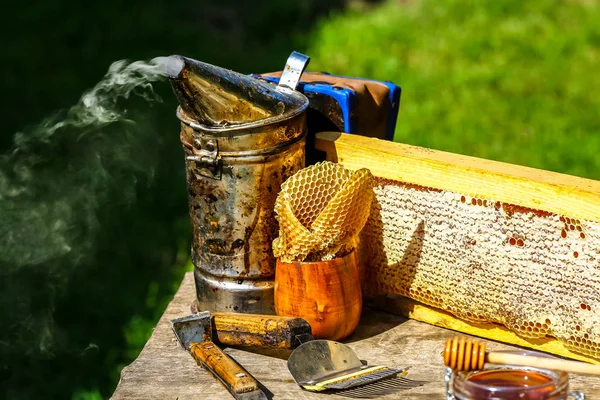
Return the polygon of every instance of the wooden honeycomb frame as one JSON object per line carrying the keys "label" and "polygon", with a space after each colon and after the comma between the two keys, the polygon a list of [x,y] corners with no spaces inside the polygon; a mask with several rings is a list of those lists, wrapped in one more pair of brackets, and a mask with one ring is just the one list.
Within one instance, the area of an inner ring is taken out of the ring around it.
{"label": "wooden honeycomb frame", "polygon": [[[600,182],[545,171],[346,134],[325,132],[317,135],[316,148],[327,153],[327,160],[338,162],[352,170],[368,168],[379,181],[376,191],[379,207],[371,214],[379,214],[379,243],[373,235],[364,237],[366,275],[365,294],[375,296],[376,303],[391,311],[397,311],[416,319],[468,333],[588,361],[597,360],[600,353],[600,331],[596,322],[600,317],[600,270]],[[518,300],[524,304],[504,301],[498,284],[509,275],[513,277],[507,284],[513,291],[520,284],[526,291]],[[435,282],[423,275],[423,271],[439,267],[448,272]],[[494,277],[487,279],[486,275],[510,266],[502,279]],[[410,247],[412,237],[420,240],[418,257]],[[550,290],[546,298],[532,289],[538,285],[541,291]],[[451,226],[456,232],[445,231],[438,226]],[[460,284],[461,273],[465,278],[464,286]],[[562,302],[549,304],[554,297]],[[413,298],[393,297],[389,294],[401,295]],[[547,304],[535,305],[540,298]],[[483,289],[475,294],[470,288]],[[470,297],[472,304],[463,300]]]}

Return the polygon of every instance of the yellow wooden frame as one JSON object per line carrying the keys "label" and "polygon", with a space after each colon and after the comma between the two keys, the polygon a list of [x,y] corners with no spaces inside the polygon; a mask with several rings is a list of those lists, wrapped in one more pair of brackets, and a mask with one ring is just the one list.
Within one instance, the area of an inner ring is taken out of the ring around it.
{"label": "yellow wooden frame", "polygon": [[368,168],[375,176],[413,184],[475,196],[478,198],[498,201],[590,221],[600,222],[600,182],[558,173],[489,160],[461,155],[355,135],[336,132],[323,132],[316,135],[315,147],[319,150],[327,153],[327,160],[341,163],[348,169]]}

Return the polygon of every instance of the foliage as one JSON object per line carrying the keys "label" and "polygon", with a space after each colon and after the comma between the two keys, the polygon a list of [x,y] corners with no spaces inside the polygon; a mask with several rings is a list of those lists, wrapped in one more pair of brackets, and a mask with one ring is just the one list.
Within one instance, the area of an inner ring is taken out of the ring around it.
{"label": "foliage", "polygon": [[362,9],[344,12],[320,23],[312,35],[307,51],[313,59],[312,69],[397,82],[403,87],[402,103],[395,137],[397,141],[593,178],[600,179],[600,100],[594,89],[600,86],[600,3],[589,1],[528,1],[512,0],[467,2],[459,0],[417,0],[413,1],[391,1],[367,13]]}

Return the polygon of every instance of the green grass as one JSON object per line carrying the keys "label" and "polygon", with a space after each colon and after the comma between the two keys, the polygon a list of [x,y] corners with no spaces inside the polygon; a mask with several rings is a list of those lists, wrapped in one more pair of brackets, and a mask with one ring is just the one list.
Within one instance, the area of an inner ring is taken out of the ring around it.
{"label": "green grass", "polygon": [[598,179],[600,174],[600,97],[597,92],[600,86],[600,7],[598,2],[572,1],[524,1],[520,0],[470,1],[407,0],[389,2],[370,10],[358,9],[343,12],[322,21],[312,35],[307,52],[311,57],[311,70],[393,81],[403,87],[401,108],[395,136],[396,141]]}

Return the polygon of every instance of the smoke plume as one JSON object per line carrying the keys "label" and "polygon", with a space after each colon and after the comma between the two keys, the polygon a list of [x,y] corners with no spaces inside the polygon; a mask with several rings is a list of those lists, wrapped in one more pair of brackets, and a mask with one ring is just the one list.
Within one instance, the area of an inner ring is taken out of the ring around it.
{"label": "smoke plume", "polygon": [[[122,60],[112,64],[103,79],[71,108],[60,112],[37,125],[14,135],[14,144],[10,152],[0,156],[0,275],[2,298],[0,305],[0,356],[7,356],[13,348],[24,349],[25,353],[51,354],[54,342],[52,304],[73,271],[90,257],[100,224],[98,210],[109,202],[118,207],[126,207],[134,202],[137,186],[150,184],[158,157],[155,135],[151,137],[143,116],[148,113],[148,107],[161,100],[152,87],[153,82],[163,79],[174,60],[162,57],[148,62],[138,61],[131,63]],[[2,364],[3,369],[8,368],[5,360]]]}

